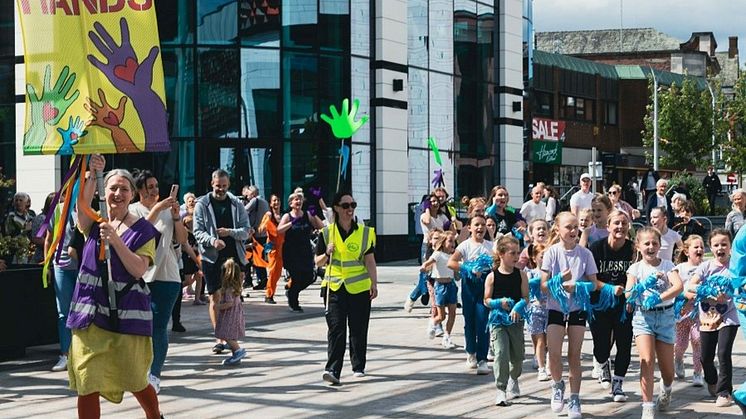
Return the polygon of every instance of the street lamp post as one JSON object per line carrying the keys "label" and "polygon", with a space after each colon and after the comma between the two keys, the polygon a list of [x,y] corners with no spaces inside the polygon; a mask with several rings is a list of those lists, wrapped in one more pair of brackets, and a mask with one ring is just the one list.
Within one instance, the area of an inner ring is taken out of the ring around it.
{"label": "street lamp post", "polygon": [[716,168],[716,161],[715,138],[715,106],[716,106],[714,93],[709,82],[706,82],[708,89],[711,96],[712,116],[712,137],[711,142],[712,148],[712,152],[711,156],[713,168],[717,169]]}
{"label": "street lamp post", "polygon": [[658,86],[657,79],[655,75],[654,70],[650,67],[652,77],[653,77],[654,86],[653,105],[654,105],[653,112],[653,167],[654,171],[658,171],[659,155],[659,145],[658,122]]}

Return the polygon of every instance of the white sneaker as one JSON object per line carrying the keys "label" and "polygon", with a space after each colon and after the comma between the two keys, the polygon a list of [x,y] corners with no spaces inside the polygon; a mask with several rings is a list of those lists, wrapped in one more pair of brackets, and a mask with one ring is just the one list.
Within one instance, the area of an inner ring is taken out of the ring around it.
{"label": "white sneaker", "polygon": [[353,373],[353,377],[360,378],[362,378],[366,376],[365,372],[363,371],[356,371]]}
{"label": "white sneaker", "polygon": [[479,366],[478,365],[476,358],[476,354],[467,354],[467,358],[466,363],[468,369],[475,369]]}
{"label": "white sneaker", "polygon": [[601,364],[598,363],[594,356],[593,361],[593,369],[591,373],[592,378],[597,379],[601,376]]}
{"label": "white sneaker", "polygon": [[598,379],[600,384],[603,389],[609,389],[611,384],[611,378],[610,361],[607,360],[607,362],[601,365],[601,371],[600,375]]}
{"label": "white sneaker", "polygon": [[675,362],[675,374],[678,379],[685,379],[685,370],[684,363],[683,359],[676,359]]}
{"label": "white sneaker", "polygon": [[149,373],[148,374],[148,381],[152,386],[157,394],[159,394],[160,390],[160,385],[161,379]]}
{"label": "white sneaker", "polygon": [[703,387],[704,385],[704,380],[702,374],[694,373],[693,375],[692,382],[693,386],[698,387]]}
{"label": "white sneaker", "polygon": [[426,334],[429,340],[430,339],[434,339],[436,335],[436,331],[434,326],[431,324],[429,324],[426,330]]}
{"label": "white sneaker", "polygon": [[404,305],[404,310],[409,313],[411,313],[412,312],[415,301],[411,300],[412,299],[407,298]]}
{"label": "white sneaker", "polygon": [[611,392],[614,402],[625,402],[627,399],[627,397],[623,390],[623,379],[613,378],[612,384],[612,388]]}
{"label": "white sneaker", "polygon": [[444,330],[442,326],[442,324],[439,324],[435,326],[435,335],[436,337],[440,337],[444,335]]}
{"label": "white sneaker", "polygon": [[579,396],[574,395],[570,397],[568,404],[568,419],[582,419],[581,406]]}
{"label": "white sneaker", "polygon": [[539,368],[537,375],[537,380],[541,382],[544,382],[549,380],[550,378],[545,368]]}
{"label": "white sneaker", "polygon": [[51,371],[57,372],[66,370],[67,369],[67,365],[68,359],[67,355],[60,355],[59,358],[58,362],[52,367]]}
{"label": "white sneaker", "polygon": [[497,390],[495,405],[504,407],[510,405],[507,401],[506,394],[505,392],[501,390]]}
{"label": "white sneaker", "polygon": [[646,404],[643,403],[642,408],[642,412],[641,419],[655,419],[655,406]]}
{"label": "white sneaker", "polygon": [[661,380],[660,388],[660,392],[657,399],[656,406],[659,411],[667,410],[670,405],[671,401],[671,390],[665,391],[663,381]]}
{"label": "white sneaker", "polygon": [[490,370],[489,368],[486,360],[482,360],[478,362],[477,367],[477,375],[485,375],[489,374]]}
{"label": "white sneaker", "polygon": [[717,407],[728,407],[732,405],[733,404],[733,400],[731,396],[729,395],[722,395],[718,396],[715,403]]}
{"label": "white sneaker", "polygon": [[558,383],[553,383],[552,388],[551,410],[555,413],[559,413],[563,411],[564,407],[564,400],[565,382],[561,381]]}
{"label": "white sneaker", "polygon": [[514,380],[510,378],[507,385],[507,395],[508,399],[512,399],[520,397],[521,394],[519,386],[518,381]]}
{"label": "white sneaker", "polygon": [[446,349],[452,349],[456,347],[456,345],[452,342],[450,337],[448,334],[444,334],[442,341],[442,347]]}

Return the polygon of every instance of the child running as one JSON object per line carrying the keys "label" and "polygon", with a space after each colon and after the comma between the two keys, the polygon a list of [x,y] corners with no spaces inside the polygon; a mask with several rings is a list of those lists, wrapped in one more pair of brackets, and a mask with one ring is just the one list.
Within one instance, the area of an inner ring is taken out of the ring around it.
{"label": "child running", "polygon": [[[534,357],[533,361],[536,365],[537,373],[537,380],[541,382],[550,380],[546,367],[547,343],[546,331],[547,325],[547,296],[546,292],[541,291],[540,285],[541,281],[541,268],[543,256],[546,246],[541,243],[535,243],[527,247],[530,259],[526,271],[529,281],[529,304],[530,320],[527,324],[527,329],[531,337],[534,350]],[[533,285],[533,281],[538,281],[538,287]],[[532,225],[538,221],[539,220],[535,220]],[[535,289],[539,292],[531,291]]]}
{"label": "child running", "polygon": [[487,277],[485,281],[484,305],[497,310],[502,310],[509,313],[509,324],[490,324],[490,331],[491,343],[495,356],[493,368],[497,394],[495,404],[499,406],[508,406],[508,400],[520,396],[518,381],[522,371],[522,364],[525,350],[524,346],[523,333],[524,322],[516,306],[518,302],[523,300],[525,305],[529,292],[527,274],[516,267],[519,256],[520,249],[518,240],[510,236],[504,236],[496,244],[496,257],[492,272]]}
{"label": "child running", "polygon": [[[489,374],[489,369],[487,363],[487,357],[489,346],[489,335],[487,331],[487,324],[489,309],[483,304],[484,288],[484,279],[491,269],[491,265],[474,267],[462,280],[462,309],[464,321],[465,350],[467,354],[466,364],[469,369],[476,369],[479,376]],[[492,256],[493,243],[484,239],[486,228],[485,224],[486,220],[484,214],[474,213],[469,222],[470,239],[460,243],[449,260],[448,267],[454,271],[458,280],[461,274],[461,265],[475,262],[483,255]]]}
{"label": "child running", "polygon": [[528,226],[528,234],[531,244],[525,247],[521,253],[517,266],[520,269],[525,269],[530,262],[529,251],[531,245],[542,244],[546,244],[549,236],[549,225],[545,220],[539,219],[534,219]]}
{"label": "child running", "polygon": [[[676,324],[676,338],[674,348],[675,356],[674,360],[676,377],[684,380],[686,376],[683,357],[690,343],[692,347],[693,363],[693,375],[692,382],[694,386],[701,387],[705,384],[702,375],[700,331],[698,317],[693,319],[690,315],[694,305],[690,299],[682,308]],[[697,268],[703,261],[705,250],[704,240],[700,235],[692,234],[683,241],[683,247],[677,258],[678,265],[674,268],[682,280],[684,292],[689,288],[689,282]]]}
{"label": "child running", "polygon": [[[702,352],[701,357],[705,380],[711,396],[716,397],[716,407],[729,407],[732,403],[732,349],[740,325],[732,295],[721,293],[715,297],[702,299],[699,305],[699,317]],[[718,276],[728,278],[733,276],[729,269],[731,250],[731,240],[730,233],[724,229],[714,229],[710,234],[709,242],[714,258],[699,265],[691,279],[687,296],[692,299],[696,294],[697,287],[712,282],[713,277]],[[715,368],[714,361],[715,353],[718,357],[719,371]]]}
{"label": "child running", "polygon": [[455,320],[458,288],[453,278],[453,273],[448,267],[448,262],[455,249],[455,232],[448,231],[444,233],[439,234],[434,242],[432,255],[423,263],[421,270],[424,272],[432,269],[430,276],[434,283],[434,304],[436,311],[436,316],[434,319],[434,326],[432,329],[431,339],[435,337],[435,328],[440,328],[442,331],[442,324],[446,317],[446,309],[447,311],[447,321],[442,340],[442,346],[447,349],[451,349],[455,348],[455,344],[453,344],[450,337]]}
{"label": "child running", "polygon": [[[599,289],[604,285],[596,279],[597,268],[590,250],[577,244],[579,234],[578,219],[571,212],[561,212],[555,219],[549,241],[551,245],[543,256],[541,289],[548,292],[548,317],[547,336],[549,356],[549,367],[553,381],[552,389],[551,408],[553,412],[560,413],[564,408],[565,383],[562,379],[562,349],[564,337],[568,335],[568,352],[569,376],[571,391],[568,407],[568,418],[573,419],[582,419],[579,395],[581,380],[581,351],[588,315],[576,301],[575,293],[576,283],[590,281],[593,285],[591,291]],[[555,275],[560,275],[561,286],[565,295],[554,295]],[[622,293],[622,287],[615,287],[614,293],[618,295]]]}
{"label": "child running", "polygon": [[[643,259],[629,266],[627,278],[627,303],[637,305],[632,322],[636,345],[640,360],[640,381],[642,392],[642,419],[654,419],[656,404],[659,411],[666,410],[671,402],[672,385],[674,376],[673,359],[674,329],[675,325],[674,310],[674,299],[682,290],[681,280],[671,260],[659,258],[661,238],[660,232],[651,226],[638,230],[636,237],[636,248]],[[654,382],[654,373],[656,358],[661,372],[661,387],[657,402],[653,402]],[[640,292],[633,292],[637,287]]]}
{"label": "child running", "polygon": [[216,292],[214,300],[220,302],[215,305],[216,317],[215,335],[217,339],[225,340],[232,351],[232,355],[223,361],[222,364],[227,366],[239,364],[246,355],[245,349],[240,348],[237,340],[245,336],[245,324],[243,307],[240,300],[242,288],[242,273],[239,265],[235,262],[233,258],[230,258],[223,263],[222,267],[223,271],[221,288]]}

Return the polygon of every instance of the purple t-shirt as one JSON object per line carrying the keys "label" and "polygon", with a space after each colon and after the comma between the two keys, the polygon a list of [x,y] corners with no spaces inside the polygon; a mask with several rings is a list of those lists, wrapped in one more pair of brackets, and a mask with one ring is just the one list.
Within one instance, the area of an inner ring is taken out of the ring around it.
{"label": "purple t-shirt", "polygon": [[[571,271],[571,280],[582,281],[587,280],[587,276],[597,274],[597,268],[592,253],[587,248],[577,245],[572,250],[566,250],[561,242],[548,248],[544,254],[541,269],[546,272],[551,276],[562,272],[568,269]],[[558,302],[554,299],[550,293],[547,305],[548,310],[562,311]],[[574,301],[571,294],[568,308],[570,312],[580,310],[580,308]]]}
{"label": "purple t-shirt", "polygon": [[[715,299],[708,299],[704,300],[700,303],[699,310],[700,330],[705,332],[718,330],[726,326],[738,326],[740,323],[732,297],[726,296],[723,300],[719,302]],[[700,278],[700,283],[704,282],[709,276],[723,276],[731,279],[733,276],[727,266],[720,266],[713,260],[708,260],[699,265],[694,274]]]}

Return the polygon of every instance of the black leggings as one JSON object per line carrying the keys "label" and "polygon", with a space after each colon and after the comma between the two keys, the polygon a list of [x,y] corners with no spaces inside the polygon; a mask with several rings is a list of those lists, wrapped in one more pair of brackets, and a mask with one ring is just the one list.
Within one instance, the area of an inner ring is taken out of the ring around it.
{"label": "black leggings", "polygon": [[603,364],[609,360],[612,345],[616,345],[616,356],[614,366],[614,375],[621,377],[625,376],[629,368],[631,356],[631,349],[633,337],[632,320],[632,316],[628,314],[625,322],[620,321],[622,310],[625,310],[625,304],[620,304],[615,308],[605,311],[594,311],[594,320],[590,322],[590,328],[592,335],[594,345],[593,349],[594,357],[598,363]]}
{"label": "black leggings", "polygon": [[287,268],[289,277],[291,278],[291,283],[287,292],[288,304],[291,308],[299,308],[299,294],[316,280],[315,273],[313,270],[309,269],[298,270]]}
{"label": "black leggings", "polygon": [[[739,326],[724,326],[720,330],[707,332],[700,330],[701,342],[701,361],[703,368],[705,381],[709,384],[717,384],[717,389],[716,391],[718,395],[729,395],[733,392],[732,379],[732,350]],[[717,352],[719,367],[719,374],[714,365],[714,358]]]}

